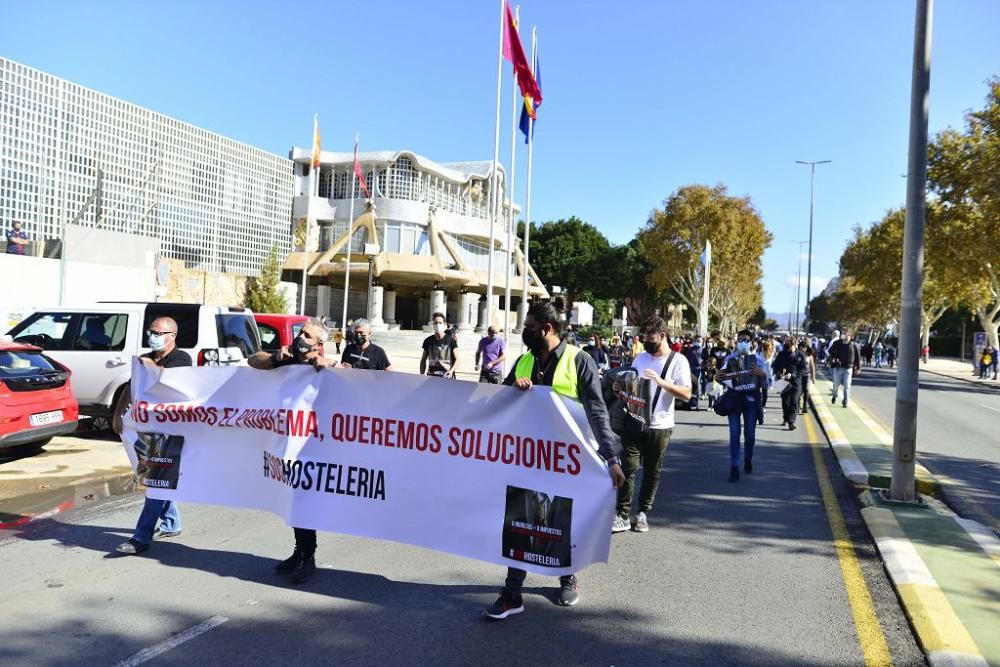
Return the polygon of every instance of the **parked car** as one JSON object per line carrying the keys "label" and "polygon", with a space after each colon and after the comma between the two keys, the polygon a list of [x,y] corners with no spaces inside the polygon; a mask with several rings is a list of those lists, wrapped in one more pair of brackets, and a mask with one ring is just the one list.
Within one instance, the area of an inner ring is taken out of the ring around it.
{"label": "parked car", "polygon": [[40,348],[10,341],[0,340],[0,450],[16,447],[40,448],[54,436],[71,433],[77,429],[78,403],[73,394],[70,381],[71,372],[63,364],[44,354]]}
{"label": "parked car", "polygon": [[[303,325],[311,319],[305,315],[283,314],[267,314],[255,313],[254,318],[257,324],[260,335],[262,350],[270,352],[277,351],[280,347],[290,345],[292,341],[299,333]],[[324,345],[323,348],[324,355],[326,350]]]}
{"label": "parked car", "polygon": [[9,331],[15,341],[40,347],[50,356],[74,371],[73,389],[82,415],[93,417],[93,427],[103,431],[110,426],[110,416],[118,398],[130,378],[132,357],[149,352],[147,332],[151,323],[159,317],[172,317],[178,324],[177,347],[189,353],[199,366],[244,364],[246,358],[260,350],[259,333],[251,312],[241,308],[172,303],[100,303],[92,306],[49,308],[38,310]]}

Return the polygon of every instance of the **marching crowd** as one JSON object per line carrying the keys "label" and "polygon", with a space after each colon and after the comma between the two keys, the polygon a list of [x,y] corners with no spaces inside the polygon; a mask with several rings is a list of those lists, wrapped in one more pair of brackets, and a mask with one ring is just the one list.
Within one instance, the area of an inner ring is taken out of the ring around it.
{"label": "marching crowd", "polygon": [[[834,405],[843,387],[842,405],[848,405],[852,377],[858,373],[870,347],[876,366],[894,361],[894,349],[880,341],[863,348],[852,341],[850,330],[836,332],[831,342],[811,337],[760,335],[744,329],[731,339],[714,330],[707,340],[700,336],[669,337],[665,320],[652,316],[633,334],[627,331],[605,343],[599,335],[591,335],[582,348],[556,305],[536,302],[527,312],[520,337],[527,351],[514,359],[505,377],[506,341],[492,325],[476,345],[474,363],[481,383],[508,385],[526,391],[539,384],[582,404],[617,495],[612,532],[648,532],[663,458],[674,429],[676,410],[699,410],[701,399],[707,399],[708,407],[729,420],[729,482],[738,482],[742,474],[752,474],[757,425],[763,424],[769,400],[779,399],[784,426],[794,431],[797,415],[806,411],[808,384],[816,380],[817,364],[825,362],[832,372]],[[310,364],[318,371],[329,367],[390,371],[393,367],[384,349],[373,343],[368,321],[354,320],[346,333],[337,330],[332,338],[341,361],[327,358],[324,348],[329,332],[320,320],[309,320],[291,344],[273,352],[260,352],[249,358],[249,366],[262,372],[293,364]],[[132,538],[117,547],[119,554],[134,555],[148,550],[153,539],[180,535],[180,515],[174,502],[147,498]],[[454,379],[461,359],[457,336],[441,313],[433,313],[433,333],[423,341],[420,374]],[[190,366],[191,358],[176,347],[177,322],[163,317],[149,325],[150,351],[142,363],[161,367]],[[293,555],[277,564],[274,570],[296,584],[305,582],[315,573],[316,530],[295,527]],[[494,620],[524,611],[521,590],[527,572],[511,565],[497,601],[483,613]],[[576,575],[560,576],[558,604],[571,607],[580,600]],[[640,465],[644,470],[637,494],[634,481]]]}

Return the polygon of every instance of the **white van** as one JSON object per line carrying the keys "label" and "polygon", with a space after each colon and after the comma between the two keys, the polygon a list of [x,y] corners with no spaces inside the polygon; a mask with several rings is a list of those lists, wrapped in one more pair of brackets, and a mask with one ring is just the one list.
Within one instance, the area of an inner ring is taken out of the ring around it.
{"label": "white van", "polygon": [[173,303],[99,303],[91,306],[42,308],[8,331],[15,341],[36,345],[73,372],[72,386],[80,408],[80,414],[94,418],[93,426],[101,430],[108,429],[113,408],[130,377],[132,357],[149,352],[147,330],[153,321],[161,317],[172,317],[178,324],[177,347],[189,353],[197,365],[228,365],[246,363],[245,359],[261,349],[259,332],[251,311],[239,308]]}

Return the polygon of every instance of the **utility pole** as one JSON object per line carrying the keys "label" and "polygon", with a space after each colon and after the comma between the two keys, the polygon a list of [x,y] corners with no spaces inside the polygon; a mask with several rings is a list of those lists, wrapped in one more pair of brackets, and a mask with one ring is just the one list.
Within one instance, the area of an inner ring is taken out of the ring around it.
{"label": "utility pole", "polygon": [[916,0],[916,6],[911,93],[907,191],[902,264],[901,310],[893,440],[893,460],[890,496],[894,501],[915,501],[915,454],[917,429],[920,332],[924,262],[925,191],[926,185],[932,8],[932,0]]}
{"label": "utility pole", "polygon": [[809,248],[807,267],[806,301],[805,308],[808,318],[808,311],[811,298],[811,264],[813,253],[813,231],[814,209],[815,175],[815,169],[816,165],[830,163],[832,160],[810,161],[798,161],[797,159],[796,163],[810,166],[811,170],[810,206],[809,223],[809,236],[808,240]]}

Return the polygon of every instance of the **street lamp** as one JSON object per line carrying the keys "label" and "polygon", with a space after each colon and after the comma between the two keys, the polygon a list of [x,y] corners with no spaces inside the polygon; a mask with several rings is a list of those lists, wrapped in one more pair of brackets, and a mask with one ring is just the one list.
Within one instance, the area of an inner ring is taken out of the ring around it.
{"label": "street lamp", "polygon": [[794,310],[795,314],[795,331],[789,333],[797,333],[800,327],[801,321],[800,317],[801,313],[801,304],[800,300],[801,294],[801,262],[802,246],[809,242],[807,241],[792,241],[792,243],[797,243],[799,248],[798,253],[798,270],[797,274],[795,304]]}
{"label": "street lamp", "polygon": [[810,208],[809,225],[809,250],[807,266],[807,285],[805,310],[808,318],[808,313],[811,296],[811,263],[813,252],[812,248],[813,230],[814,197],[815,181],[815,165],[830,163],[832,160],[810,161],[801,161],[797,160],[796,164],[810,165],[811,169]]}

